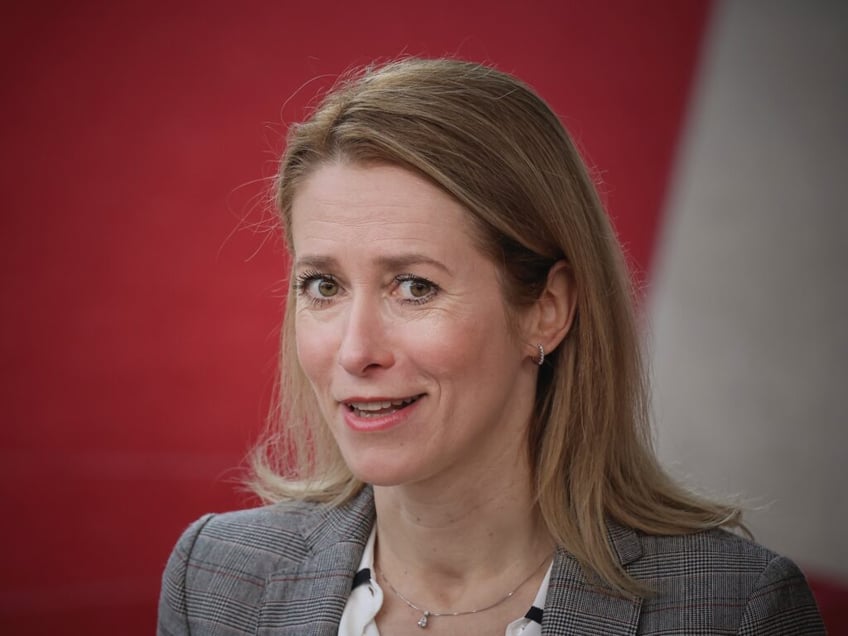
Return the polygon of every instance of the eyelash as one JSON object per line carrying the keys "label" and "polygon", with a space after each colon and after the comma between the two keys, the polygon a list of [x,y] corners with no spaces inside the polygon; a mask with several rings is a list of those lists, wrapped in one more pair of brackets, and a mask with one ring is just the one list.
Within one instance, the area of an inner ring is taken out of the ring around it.
{"label": "eyelash", "polygon": [[310,284],[317,280],[323,280],[332,282],[338,285],[338,281],[334,276],[316,271],[305,271],[297,276],[295,287],[298,295],[308,300],[312,305],[319,306],[324,305],[331,302],[332,298],[319,298],[309,293],[308,288]]}
{"label": "eyelash", "polygon": [[[333,275],[314,271],[307,271],[297,275],[295,286],[298,295],[307,299],[315,306],[324,305],[332,301],[332,297],[326,298],[317,297],[309,293],[308,288],[315,280],[323,280],[338,284],[338,280]],[[410,282],[423,284],[430,288],[429,293],[419,298],[403,298],[401,302],[416,305],[421,305],[431,301],[440,290],[438,285],[426,278],[409,273],[405,273],[395,277],[395,282],[399,284]]]}
{"label": "eyelash", "polygon": [[428,302],[432,300],[441,289],[433,282],[423,277],[409,273],[398,275],[395,279],[396,283],[412,282],[427,285],[430,289],[429,293],[422,297],[418,298],[410,298],[402,299],[406,302],[416,305],[420,305]]}

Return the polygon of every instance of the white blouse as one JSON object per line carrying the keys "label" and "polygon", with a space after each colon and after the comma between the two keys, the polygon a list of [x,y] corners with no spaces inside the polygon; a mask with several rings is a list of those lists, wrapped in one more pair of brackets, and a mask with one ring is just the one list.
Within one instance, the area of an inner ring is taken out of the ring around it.
{"label": "white blouse", "polygon": [[[380,636],[375,620],[382,606],[384,595],[383,591],[375,579],[371,574],[374,570],[373,561],[376,532],[374,528],[365,547],[349,598],[346,604],[341,620],[338,633],[339,636]],[[538,590],[532,606],[525,615],[509,623],[504,636],[541,636],[541,621],[552,568],[551,564]],[[427,632],[422,629],[422,636]]]}

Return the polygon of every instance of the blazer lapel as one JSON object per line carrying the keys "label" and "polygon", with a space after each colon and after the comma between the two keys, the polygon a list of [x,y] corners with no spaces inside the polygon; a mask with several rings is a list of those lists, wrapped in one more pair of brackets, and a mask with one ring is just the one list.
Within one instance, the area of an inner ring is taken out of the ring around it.
{"label": "blazer lapel", "polygon": [[350,593],[352,581],[375,519],[373,496],[370,487],[365,487],[361,493],[347,504],[337,508],[328,507],[319,514],[307,516],[302,527],[306,557],[293,559],[271,575],[268,579],[259,617],[257,634],[264,636],[336,636],[339,622]]}
{"label": "blazer lapel", "polygon": [[[559,549],[555,555],[543,617],[542,626],[542,636],[559,636],[593,634],[602,634],[616,636],[631,636],[637,633],[642,602],[640,598],[623,596],[603,585],[589,583],[579,563],[565,550]],[[608,536],[623,567],[641,556],[641,546],[635,532],[611,522],[608,526]]]}
{"label": "blazer lapel", "polygon": [[[319,513],[305,516],[300,530],[304,545],[293,547],[293,559],[282,564],[267,580],[256,633],[262,636],[336,636],[339,622],[349,595],[352,581],[375,519],[373,494],[369,486],[350,502],[338,508],[327,507]],[[623,597],[607,587],[588,583],[580,565],[566,550],[559,549],[555,555],[542,623],[542,636],[562,636],[600,633],[616,636],[633,636],[637,631],[642,601],[634,597]],[[635,532],[611,522],[608,526],[609,538],[623,567],[641,556],[641,546]]]}

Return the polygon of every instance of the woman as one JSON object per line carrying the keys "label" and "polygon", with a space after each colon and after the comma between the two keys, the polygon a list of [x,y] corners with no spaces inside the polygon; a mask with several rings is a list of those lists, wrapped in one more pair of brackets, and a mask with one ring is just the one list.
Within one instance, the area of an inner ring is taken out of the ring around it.
{"label": "woman", "polygon": [[814,601],[801,573],[790,561],[724,529],[741,526],[738,509],[696,498],[669,480],[651,452],[646,413],[646,393],[626,271],[611,227],[574,147],[552,111],[522,83],[490,68],[460,61],[409,59],[357,74],[333,90],[305,123],[292,127],[279,175],[277,200],[292,262],[292,279],[283,334],[279,424],[256,459],[255,491],[272,504],[261,509],[203,517],[185,532],[167,564],[160,605],[159,634],[404,634],[423,629],[435,634],[747,634],[824,633]]}

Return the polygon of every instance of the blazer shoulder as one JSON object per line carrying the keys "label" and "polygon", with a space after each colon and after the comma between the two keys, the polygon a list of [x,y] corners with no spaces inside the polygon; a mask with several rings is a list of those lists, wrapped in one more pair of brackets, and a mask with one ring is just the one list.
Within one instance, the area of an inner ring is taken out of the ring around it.
{"label": "blazer shoulder", "polygon": [[715,567],[727,566],[737,570],[759,572],[763,570],[778,554],[752,540],[724,529],[713,529],[687,534],[666,536],[638,533],[643,552],[641,561],[643,566],[655,565],[661,568],[661,564],[669,562],[669,558],[681,565],[697,566],[707,563]]}
{"label": "blazer shoulder", "polygon": [[[655,592],[644,601],[642,633],[660,633],[661,627],[673,624],[681,611],[701,614],[705,633],[773,634],[782,633],[824,634],[816,604],[803,573],[791,560],[749,539],[722,529],[715,529],[690,534],[670,536],[639,535],[643,550],[641,558],[630,564],[627,571]],[[778,631],[765,628],[770,625]]]}
{"label": "blazer shoulder", "polygon": [[301,502],[287,502],[257,508],[219,514],[207,514],[191,524],[182,534],[171,553],[164,572],[160,594],[158,633],[164,635],[188,633],[188,624],[197,618],[214,622],[225,619],[205,610],[224,603],[229,608],[226,620],[233,620],[231,627],[244,628],[247,632],[255,616],[254,609],[258,607],[268,578],[274,571],[306,559],[310,553],[308,530],[318,524],[325,511],[325,506]]}
{"label": "blazer shoulder", "polygon": [[258,576],[264,576],[276,569],[281,562],[303,560],[310,551],[309,534],[327,512],[326,506],[307,502],[283,502],[261,507],[217,514],[206,515],[189,527],[177,545],[177,549],[190,547],[191,560],[208,564],[223,565],[229,561],[238,560],[241,569],[246,569],[247,563],[255,562],[255,566],[249,570]]}

